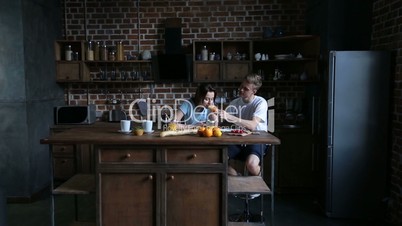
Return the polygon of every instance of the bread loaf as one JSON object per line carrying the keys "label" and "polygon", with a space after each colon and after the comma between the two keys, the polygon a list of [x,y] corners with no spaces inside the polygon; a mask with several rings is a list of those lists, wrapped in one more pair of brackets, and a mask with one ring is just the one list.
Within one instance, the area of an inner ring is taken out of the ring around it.
{"label": "bread loaf", "polygon": [[160,137],[173,136],[186,135],[191,134],[195,134],[197,133],[197,129],[188,129],[184,130],[179,130],[173,131],[171,130],[167,131],[163,131],[160,133]]}

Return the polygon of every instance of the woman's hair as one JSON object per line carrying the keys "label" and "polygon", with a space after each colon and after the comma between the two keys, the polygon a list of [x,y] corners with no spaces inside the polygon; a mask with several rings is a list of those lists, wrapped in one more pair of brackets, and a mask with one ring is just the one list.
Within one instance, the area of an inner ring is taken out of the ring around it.
{"label": "woman's hair", "polygon": [[257,74],[252,73],[247,75],[246,75],[244,80],[248,82],[247,83],[253,84],[255,87],[257,91],[262,85],[262,78],[261,76]]}
{"label": "woman's hair", "polygon": [[213,85],[207,84],[202,84],[200,85],[199,85],[195,93],[193,100],[196,105],[202,104],[203,101],[205,97],[208,92],[213,92],[214,94],[214,102],[216,97],[217,92],[216,91],[212,86]]}

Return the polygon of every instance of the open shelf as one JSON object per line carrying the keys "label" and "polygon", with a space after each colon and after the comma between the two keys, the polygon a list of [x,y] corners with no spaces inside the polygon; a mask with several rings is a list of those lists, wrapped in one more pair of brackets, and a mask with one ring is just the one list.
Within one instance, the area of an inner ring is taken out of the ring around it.
{"label": "open shelf", "polygon": [[59,186],[55,189],[53,190],[53,194],[63,194],[78,195],[94,193],[95,191],[95,175],[91,174],[76,174],[64,183]]}
{"label": "open shelf", "polygon": [[228,176],[228,193],[233,194],[271,194],[271,191],[261,176]]}

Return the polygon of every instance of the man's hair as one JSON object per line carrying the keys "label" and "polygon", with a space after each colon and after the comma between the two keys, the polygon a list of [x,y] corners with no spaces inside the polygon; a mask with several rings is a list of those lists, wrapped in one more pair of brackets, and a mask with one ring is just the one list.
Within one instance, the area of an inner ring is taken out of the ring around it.
{"label": "man's hair", "polygon": [[257,91],[262,85],[262,77],[260,75],[253,73],[246,75],[244,79],[246,82],[254,85]]}

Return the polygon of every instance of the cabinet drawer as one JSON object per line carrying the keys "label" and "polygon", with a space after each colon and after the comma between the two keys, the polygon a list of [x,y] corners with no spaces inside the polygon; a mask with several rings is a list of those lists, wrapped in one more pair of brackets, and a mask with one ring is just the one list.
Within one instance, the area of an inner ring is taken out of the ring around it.
{"label": "cabinet drawer", "polygon": [[54,178],[57,179],[61,180],[65,180],[69,178],[75,174],[75,163],[74,158],[54,158],[53,162],[54,170]]}
{"label": "cabinet drawer", "polygon": [[53,145],[53,154],[58,156],[62,155],[65,156],[73,156],[74,154],[74,146],[72,145]]}
{"label": "cabinet drawer", "polygon": [[100,157],[99,161],[102,163],[109,162],[155,162],[155,150],[146,149],[144,150],[138,149],[140,150],[124,149],[102,149],[104,150],[100,150]]}
{"label": "cabinet drawer", "polygon": [[174,163],[197,164],[205,164],[218,163],[222,163],[222,150],[220,149],[199,149],[187,150],[171,149],[167,149],[166,152],[166,161],[169,163]]}

